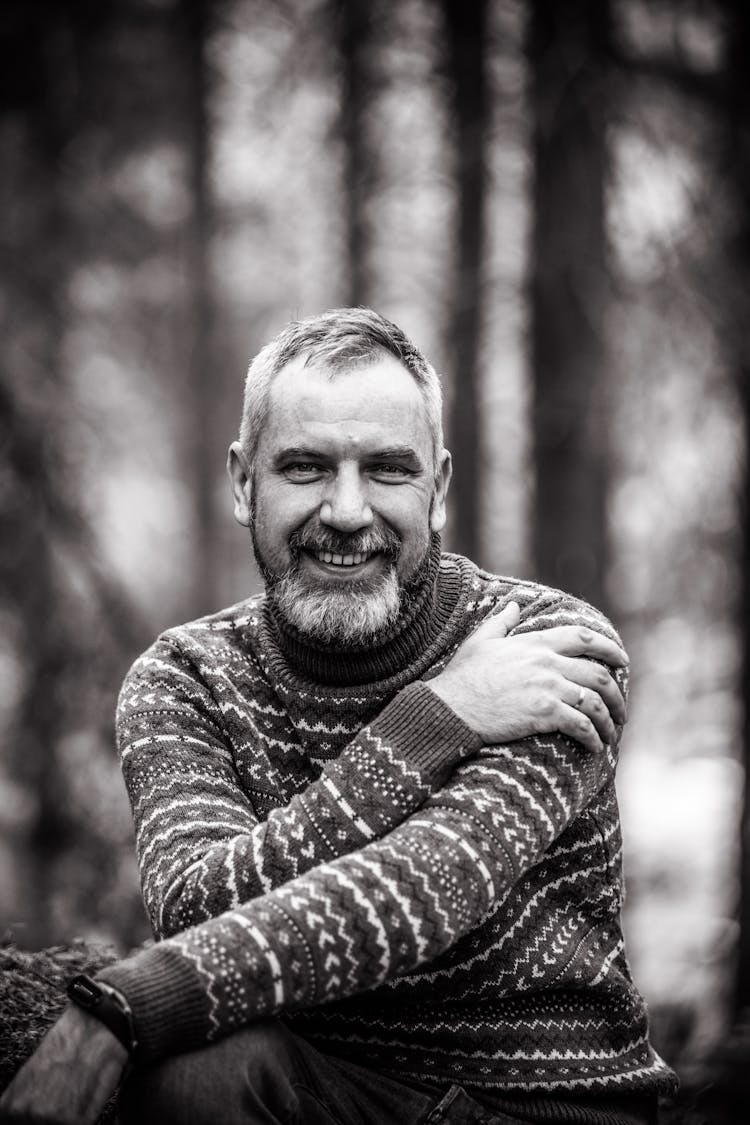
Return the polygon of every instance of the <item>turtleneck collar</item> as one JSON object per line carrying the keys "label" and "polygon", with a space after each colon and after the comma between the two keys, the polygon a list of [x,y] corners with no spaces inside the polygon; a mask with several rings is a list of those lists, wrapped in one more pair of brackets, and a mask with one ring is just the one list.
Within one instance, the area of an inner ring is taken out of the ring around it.
{"label": "turtleneck collar", "polygon": [[270,642],[289,669],[308,680],[327,685],[350,686],[384,680],[411,666],[438,638],[456,605],[460,591],[460,577],[454,570],[440,570],[441,546],[439,535],[433,535],[428,560],[423,579],[413,590],[393,626],[376,639],[361,646],[343,647],[313,642],[285,621],[277,611],[271,599],[266,599],[264,611],[264,629]]}

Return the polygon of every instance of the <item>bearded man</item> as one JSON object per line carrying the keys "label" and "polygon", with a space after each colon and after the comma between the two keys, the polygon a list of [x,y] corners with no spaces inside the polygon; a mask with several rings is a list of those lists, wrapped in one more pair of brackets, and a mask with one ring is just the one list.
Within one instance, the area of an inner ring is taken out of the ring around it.
{"label": "bearded man", "polygon": [[266,592],[221,612],[165,633],[132,667],[118,706],[118,739],[133,812],[144,897],[157,943],[69,988],[73,1002],[0,1102],[8,1116],[37,1113],[35,1120],[92,1122],[129,1064],[118,1111],[122,1122],[342,1125],[415,1125],[421,1123],[587,1122],[591,1125],[643,1125],[657,1121],[658,1095],[673,1088],[674,1076],[650,1046],[644,1004],[633,984],[622,942],[620,836],[613,772],[625,711],[626,657],[610,624],[586,603],[534,583],[495,576],[439,547],[452,464],[442,440],[440,385],[434,370],[398,327],[368,309],[337,310],[289,325],[250,365],[240,435],[228,454],[235,517],[250,533]]}

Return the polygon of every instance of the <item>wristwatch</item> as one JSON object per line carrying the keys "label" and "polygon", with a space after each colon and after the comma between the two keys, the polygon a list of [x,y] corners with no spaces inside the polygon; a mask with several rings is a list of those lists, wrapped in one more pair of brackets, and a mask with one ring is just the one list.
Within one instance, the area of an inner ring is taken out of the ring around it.
{"label": "wristwatch", "polygon": [[77,1006],[95,1016],[111,1031],[127,1050],[132,1061],[138,1046],[132,1011],[125,998],[120,992],[103,982],[94,979],[84,974],[79,974],[72,978],[67,985],[66,990],[68,996]]}

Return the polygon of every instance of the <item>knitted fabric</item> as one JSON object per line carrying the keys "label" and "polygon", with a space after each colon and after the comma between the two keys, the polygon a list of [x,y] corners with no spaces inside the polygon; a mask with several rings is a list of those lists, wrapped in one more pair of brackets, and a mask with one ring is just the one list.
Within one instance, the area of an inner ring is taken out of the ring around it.
{"label": "knitted fabric", "polygon": [[581,623],[614,638],[610,623],[582,602],[537,584],[489,575],[459,556],[443,555],[429,599],[416,607],[408,628],[380,649],[325,655],[284,634],[262,595],[164,634],[133,666],[121,691],[117,724],[123,768],[133,811],[143,894],[158,943],[99,974],[126,995],[134,1014],[144,1060],[199,1047],[254,1020],[277,1014],[326,1053],[429,1084],[453,1082],[498,1095],[643,1095],[672,1091],[675,1077],[649,1045],[645,1007],[632,981],[621,934],[621,843],[614,780],[616,746],[597,754],[558,734],[487,747],[431,690],[428,683],[481,620],[514,599],[522,609],[517,632]]}

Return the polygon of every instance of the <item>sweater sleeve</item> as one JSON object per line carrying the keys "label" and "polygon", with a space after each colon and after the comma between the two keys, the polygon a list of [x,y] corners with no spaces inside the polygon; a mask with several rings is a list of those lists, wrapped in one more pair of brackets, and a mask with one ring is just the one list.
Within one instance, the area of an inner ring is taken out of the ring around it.
{"label": "sweater sleeve", "polygon": [[[318,1005],[375,987],[433,960],[479,924],[493,905],[501,901],[613,775],[615,747],[595,754],[559,734],[488,748],[455,769],[447,784],[384,837],[317,867],[253,900],[140,953],[99,974],[125,993],[133,1009],[145,1059],[197,1047],[255,1020],[287,1010]],[[576,611],[574,620],[602,630],[601,618]],[[536,627],[562,623],[558,608],[545,619],[543,606]],[[623,688],[626,674],[617,672]]]}
{"label": "sweater sleeve", "polygon": [[407,686],[324,769],[318,780],[260,821],[238,775],[215,702],[192,658],[167,634],[134,664],[120,692],[117,715],[118,746],[134,819],[137,853],[144,898],[155,935],[161,939],[260,896],[322,863],[348,853],[391,831],[437,790],[460,759],[478,750],[481,744],[475,733],[421,682]]}

